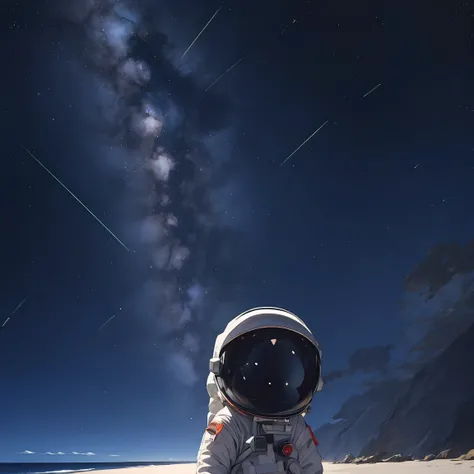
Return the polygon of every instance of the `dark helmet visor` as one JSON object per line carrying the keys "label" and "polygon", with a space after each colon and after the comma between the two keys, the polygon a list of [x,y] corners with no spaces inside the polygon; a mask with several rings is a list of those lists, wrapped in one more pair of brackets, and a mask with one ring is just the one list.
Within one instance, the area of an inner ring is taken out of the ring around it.
{"label": "dark helmet visor", "polygon": [[293,331],[279,328],[263,328],[248,333],[235,339],[225,346],[221,355],[223,363],[218,383],[225,396],[238,408],[257,416],[269,416],[282,417],[300,413],[310,402],[320,377],[320,363],[318,350],[308,339]]}

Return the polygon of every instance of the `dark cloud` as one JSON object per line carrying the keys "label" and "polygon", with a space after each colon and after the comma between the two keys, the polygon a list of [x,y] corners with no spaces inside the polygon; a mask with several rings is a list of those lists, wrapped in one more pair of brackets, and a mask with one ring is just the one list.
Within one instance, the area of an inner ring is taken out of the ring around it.
{"label": "dark cloud", "polygon": [[474,323],[474,239],[464,244],[460,243],[438,244],[431,249],[428,254],[405,279],[406,294],[404,303],[404,312],[409,322],[406,332],[406,338],[408,342],[402,341],[407,345],[406,358],[401,367],[404,373],[412,375],[418,371],[430,360],[438,355]]}
{"label": "dark cloud", "polygon": [[462,334],[468,330],[474,322],[474,273],[454,275],[448,283],[438,290],[436,295],[429,300],[429,306],[426,312],[428,316],[416,318],[416,313],[408,329],[418,335],[409,348],[407,355],[408,359],[403,365],[403,370],[411,374],[416,373],[425,363],[438,355]]}
{"label": "dark cloud", "polygon": [[[405,289],[407,293],[403,310],[409,315],[405,338],[394,345],[380,346],[358,349],[350,356],[347,369],[333,371],[324,378],[328,382],[356,373],[372,375],[363,382],[369,389],[374,389],[386,383],[387,377],[394,378],[402,383],[424,368],[429,361],[440,354],[474,323],[474,240],[464,244],[437,244],[405,279]],[[389,368],[393,351],[398,353],[397,365]]]}
{"label": "dark cloud", "polygon": [[389,345],[384,346],[377,346],[359,349],[354,352],[349,359],[349,370],[356,373],[357,371],[365,373],[377,372],[381,372],[385,371],[390,360],[390,352],[393,346]]}
{"label": "dark cloud", "polygon": [[348,367],[345,369],[332,371],[324,376],[325,382],[330,382],[343,377],[353,375],[356,373],[371,374],[377,373],[384,374],[387,370],[388,365],[390,361],[390,352],[393,346],[389,345],[384,346],[375,346],[367,348],[361,348],[356,350],[350,357],[348,363]]}
{"label": "dark cloud", "polygon": [[417,292],[423,294],[429,299],[433,298],[439,290],[448,284],[456,274],[467,274],[474,271],[474,240],[470,240],[467,244],[453,243],[439,244],[432,248],[428,254],[405,279],[405,289],[409,292]]}
{"label": "dark cloud", "polygon": [[333,381],[343,377],[346,375],[347,375],[347,369],[346,371],[342,370],[334,370],[324,375],[324,381],[325,383],[329,383]]}

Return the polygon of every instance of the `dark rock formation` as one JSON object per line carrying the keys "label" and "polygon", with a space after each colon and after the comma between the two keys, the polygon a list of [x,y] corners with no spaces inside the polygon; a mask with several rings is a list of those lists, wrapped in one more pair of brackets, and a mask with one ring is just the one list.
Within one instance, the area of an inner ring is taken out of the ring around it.
{"label": "dark rock formation", "polygon": [[384,458],[386,458],[386,453],[381,452],[383,453],[376,453],[372,455],[368,456],[362,456],[357,458],[352,461],[353,464],[371,464],[383,461]]}
{"label": "dark rock formation", "polygon": [[346,463],[344,464],[350,463],[355,459],[354,455],[353,455],[350,453],[346,455],[343,460],[342,463]]}
{"label": "dark rock formation", "polygon": [[452,450],[451,449],[447,449],[442,451],[436,456],[436,459],[453,459],[453,457],[451,454]]}
{"label": "dark rock formation", "polygon": [[474,425],[471,418],[474,412],[473,396],[474,392],[474,371],[470,362],[474,359],[474,324],[468,331],[459,337],[440,355],[429,363],[413,378],[404,394],[398,397],[390,414],[381,426],[376,437],[369,441],[360,453],[363,457],[375,452],[386,451],[391,454],[401,453],[422,456],[430,452],[439,452],[445,449],[450,449],[452,458],[458,456],[474,445]]}
{"label": "dark rock formation", "polygon": [[471,449],[471,450],[467,452],[465,456],[465,460],[470,460],[474,461],[474,449]]}
{"label": "dark rock formation", "polygon": [[[474,445],[474,392],[472,395],[467,401],[460,405],[453,428],[446,441],[446,446],[451,448],[455,455],[463,454],[469,451]],[[474,368],[469,368],[465,370],[474,370]]]}
{"label": "dark rock formation", "polygon": [[398,393],[402,393],[408,384],[393,380],[384,382],[362,394],[354,396],[348,400],[334,418],[339,421],[321,426],[315,433],[320,443],[319,447],[323,458],[329,461],[342,461],[347,452],[359,455],[362,449],[378,432],[380,426],[391,412],[394,400]]}
{"label": "dark rock formation", "polygon": [[382,460],[385,462],[402,462],[411,461],[414,459],[410,456],[398,454],[394,454],[396,455],[391,456],[386,459]]}

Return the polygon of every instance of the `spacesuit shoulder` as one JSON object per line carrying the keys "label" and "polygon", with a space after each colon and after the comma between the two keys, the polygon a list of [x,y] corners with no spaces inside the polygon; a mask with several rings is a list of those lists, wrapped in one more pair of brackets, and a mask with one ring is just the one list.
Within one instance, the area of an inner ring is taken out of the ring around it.
{"label": "spacesuit shoulder", "polygon": [[197,458],[197,474],[229,474],[233,465],[239,453],[239,424],[233,412],[226,408],[219,410],[207,427],[203,436]]}
{"label": "spacesuit shoulder", "polygon": [[230,410],[229,407],[225,406],[219,410],[215,416],[215,419],[218,418],[223,422],[226,423],[230,423],[233,421],[231,421],[233,417],[233,411]]}
{"label": "spacesuit shoulder", "polygon": [[294,420],[295,425],[293,442],[298,453],[298,459],[302,469],[302,474],[323,474],[322,459],[318,447],[318,442],[313,433],[312,429],[303,416],[299,415]]}
{"label": "spacesuit shoulder", "polygon": [[303,416],[299,415],[293,418],[292,420],[294,428],[294,441],[299,442],[311,439],[316,446],[319,444],[314,435],[311,426],[307,422]]}
{"label": "spacesuit shoulder", "polygon": [[213,420],[219,423],[222,423],[225,428],[232,434],[238,433],[240,429],[241,422],[240,418],[243,417],[239,413],[232,409],[226,406],[217,412]]}
{"label": "spacesuit shoulder", "polygon": [[246,440],[250,434],[252,423],[252,419],[242,414],[230,407],[226,406],[219,411],[214,418],[215,421],[221,422],[236,443],[237,446],[243,447]]}

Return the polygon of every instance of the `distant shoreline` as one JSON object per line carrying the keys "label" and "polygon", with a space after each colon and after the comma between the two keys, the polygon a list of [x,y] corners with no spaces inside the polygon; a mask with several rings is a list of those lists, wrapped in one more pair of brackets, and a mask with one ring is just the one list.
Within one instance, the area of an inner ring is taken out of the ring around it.
{"label": "distant shoreline", "polygon": [[194,461],[168,461],[124,462],[93,462],[89,461],[77,462],[60,462],[56,461],[50,462],[33,462],[0,462],[0,474],[63,474],[84,473],[98,471],[102,473],[111,472],[115,474],[121,470],[127,470],[127,474],[134,470],[140,470],[140,474],[143,474],[143,469],[153,469],[167,466],[169,470],[170,466],[194,464]]}
{"label": "distant shoreline", "polygon": [[[120,463],[90,463],[92,462],[75,463],[11,463],[7,465],[4,463],[0,463],[0,474],[69,474],[89,472],[92,473],[97,471],[101,474],[191,474],[195,474],[195,462],[162,461],[153,463],[139,463],[120,465]],[[46,470],[41,469],[42,466],[49,468]],[[25,469],[30,466],[33,469]]]}
{"label": "distant shoreline", "polygon": [[185,464],[194,463],[197,461],[173,461],[155,461],[133,462],[99,462],[85,461],[67,462],[53,461],[49,462],[43,461],[34,461],[26,462],[28,461],[17,462],[13,461],[9,462],[0,462],[0,466],[7,465],[51,465],[55,464],[62,465],[118,465],[143,466],[150,466],[156,464]]}

